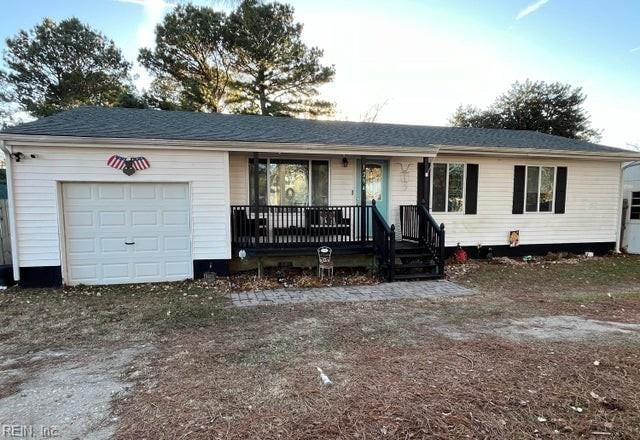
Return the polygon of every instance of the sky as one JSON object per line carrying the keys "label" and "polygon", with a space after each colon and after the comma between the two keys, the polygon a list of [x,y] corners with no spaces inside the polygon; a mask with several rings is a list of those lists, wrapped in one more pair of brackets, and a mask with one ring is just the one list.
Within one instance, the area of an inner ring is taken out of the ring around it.
{"label": "sky", "polygon": [[[588,98],[585,104],[595,128],[603,130],[601,143],[621,147],[640,142],[640,1],[631,0],[335,0],[288,0],[295,8],[296,19],[304,24],[303,38],[307,44],[324,49],[323,62],[336,67],[335,81],[321,88],[322,97],[336,102],[336,119],[359,121],[374,105],[382,107],[376,122],[447,125],[451,115],[459,105],[487,106],[515,81],[534,80],[559,81],[582,87]],[[0,0],[0,37],[3,41],[21,29],[29,29],[46,17],[58,20],[74,15],[113,39],[129,60],[135,61],[139,48],[153,46],[155,26],[172,7],[171,0]],[[194,3],[229,9],[234,0],[193,0]],[[135,66],[136,84],[141,88],[149,83],[149,76],[141,67]]]}

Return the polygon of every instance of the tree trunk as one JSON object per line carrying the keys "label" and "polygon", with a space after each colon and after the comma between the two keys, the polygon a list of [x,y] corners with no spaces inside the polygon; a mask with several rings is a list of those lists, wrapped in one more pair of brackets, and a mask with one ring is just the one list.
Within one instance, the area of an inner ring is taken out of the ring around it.
{"label": "tree trunk", "polygon": [[260,111],[261,115],[265,116],[269,115],[267,107],[266,88],[264,84],[265,77],[263,68],[258,73],[257,78],[258,88],[257,86],[258,92],[258,96],[260,107]]}

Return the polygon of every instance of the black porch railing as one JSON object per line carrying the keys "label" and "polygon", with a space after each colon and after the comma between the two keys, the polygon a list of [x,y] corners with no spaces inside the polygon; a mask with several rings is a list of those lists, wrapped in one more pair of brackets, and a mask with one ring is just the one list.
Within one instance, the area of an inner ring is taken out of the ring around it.
{"label": "black porch railing", "polygon": [[444,276],[445,256],[445,228],[444,224],[438,225],[425,206],[421,204],[417,205],[402,205],[400,208],[400,213],[401,235],[403,240],[407,240],[414,241],[427,248],[437,263],[439,276]]}
{"label": "black porch railing", "polygon": [[372,234],[374,251],[378,259],[378,263],[387,280],[391,282],[394,280],[395,262],[395,225],[389,226],[373,202],[372,211]]}
{"label": "black porch railing", "polygon": [[231,205],[231,226],[232,248],[237,249],[268,249],[307,248],[327,245],[335,248],[367,246],[371,244],[369,233],[371,218],[371,207],[358,205],[326,206],[311,206]]}

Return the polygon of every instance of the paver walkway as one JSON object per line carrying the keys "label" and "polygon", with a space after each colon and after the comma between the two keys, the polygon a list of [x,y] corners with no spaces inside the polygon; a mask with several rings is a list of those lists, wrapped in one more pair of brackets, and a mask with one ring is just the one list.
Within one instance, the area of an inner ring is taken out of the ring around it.
{"label": "paver walkway", "polygon": [[452,282],[443,280],[431,281],[396,282],[365,286],[343,286],[294,290],[288,289],[282,289],[253,292],[230,293],[233,304],[238,307],[248,307],[260,305],[268,305],[289,304],[313,302],[367,301],[398,299],[425,299],[471,295],[474,291]]}

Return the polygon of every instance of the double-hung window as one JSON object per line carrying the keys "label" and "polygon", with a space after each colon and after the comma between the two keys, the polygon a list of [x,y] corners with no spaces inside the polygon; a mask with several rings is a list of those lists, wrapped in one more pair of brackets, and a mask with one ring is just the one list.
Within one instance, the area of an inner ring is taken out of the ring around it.
{"label": "double-hung window", "polygon": [[540,166],[526,166],[526,184],[525,191],[526,197],[525,208],[526,212],[553,212],[556,167]]}
{"label": "double-hung window", "polygon": [[433,212],[464,212],[464,208],[466,168],[465,164],[461,163],[434,163],[432,167],[432,199],[431,206]]}
{"label": "double-hung window", "polygon": [[630,219],[633,220],[640,220],[640,191],[636,191],[631,193],[631,194]]}
{"label": "double-hung window", "polygon": [[[258,163],[258,201],[260,205],[290,206],[327,206],[329,201],[329,162],[325,160],[279,159],[260,159]],[[249,187],[250,204],[255,203],[255,172],[253,159],[249,159]]]}

